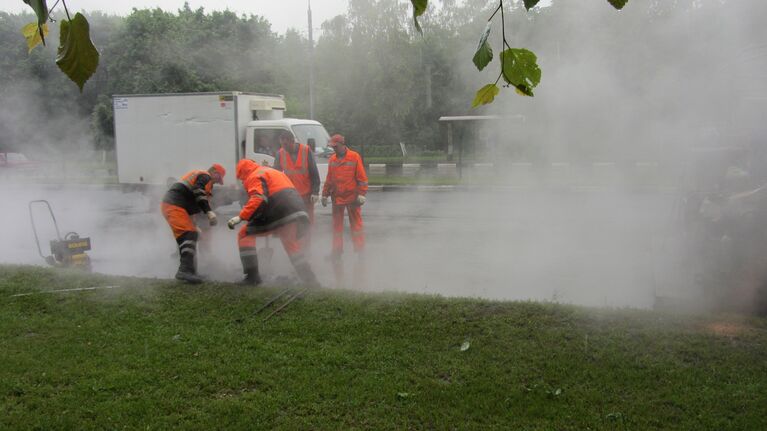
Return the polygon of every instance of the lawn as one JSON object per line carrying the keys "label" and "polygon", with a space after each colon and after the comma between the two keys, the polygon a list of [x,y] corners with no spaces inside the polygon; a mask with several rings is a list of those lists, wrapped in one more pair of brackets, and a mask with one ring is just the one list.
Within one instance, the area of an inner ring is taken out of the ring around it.
{"label": "lawn", "polygon": [[[632,430],[767,430],[767,320],[730,315],[678,316],[647,311],[593,309],[554,304],[453,299],[421,295],[364,293],[330,290],[313,291],[267,322],[252,313],[280,288],[245,288],[229,284],[210,283],[192,287],[165,280],[113,277],[34,267],[0,266],[0,429],[399,429]],[[43,293],[50,290],[111,286],[114,288],[77,292]]]}

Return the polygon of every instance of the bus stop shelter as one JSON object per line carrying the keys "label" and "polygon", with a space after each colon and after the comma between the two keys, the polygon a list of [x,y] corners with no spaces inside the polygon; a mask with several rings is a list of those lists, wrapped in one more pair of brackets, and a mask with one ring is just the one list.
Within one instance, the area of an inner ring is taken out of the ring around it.
{"label": "bus stop shelter", "polygon": [[[475,116],[468,115],[464,116],[443,116],[439,118],[438,122],[444,122],[447,126],[447,150],[448,158],[451,160],[456,149],[454,139],[453,124],[459,122],[494,122],[498,121],[515,122],[525,122],[525,115],[477,115]],[[459,177],[462,177],[462,164],[464,146],[462,142],[458,142],[457,147],[458,159],[457,166]]]}

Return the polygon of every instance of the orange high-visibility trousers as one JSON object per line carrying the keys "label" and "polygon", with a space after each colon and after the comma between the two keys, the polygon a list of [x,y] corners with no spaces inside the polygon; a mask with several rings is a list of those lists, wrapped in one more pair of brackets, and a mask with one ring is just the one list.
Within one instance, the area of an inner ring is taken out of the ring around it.
{"label": "orange high-visibility trousers", "polygon": [[197,232],[197,228],[188,212],[182,207],[163,202],[161,205],[161,211],[172,231],[176,239],[188,232]]}
{"label": "orange high-visibility trousers", "polygon": [[360,252],[364,250],[365,240],[361,210],[361,206],[357,205],[333,205],[332,209],[333,227],[333,237],[332,250],[334,254],[341,254],[343,250],[343,238],[344,210],[348,211],[348,216],[350,224],[351,237],[353,246],[355,252]]}
{"label": "orange high-visibility trousers", "polygon": [[242,226],[238,233],[238,245],[241,256],[245,256],[256,250],[256,237],[274,234],[279,237],[285,250],[292,262],[296,259],[303,255],[303,247],[301,242],[298,238],[298,227],[296,221],[282,226],[273,231],[256,235],[247,233],[247,225]]}

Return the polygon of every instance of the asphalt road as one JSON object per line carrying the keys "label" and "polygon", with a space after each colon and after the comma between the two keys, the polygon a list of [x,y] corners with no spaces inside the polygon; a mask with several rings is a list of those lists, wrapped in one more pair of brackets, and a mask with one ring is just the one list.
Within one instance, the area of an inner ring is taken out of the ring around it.
{"label": "asphalt road", "polygon": [[[680,258],[679,246],[673,242],[673,195],[660,193],[623,193],[604,191],[562,192],[512,191],[372,192],[363,210],[367,239],[364,279],[352,277],[357,261],[346,230],[345,279],[339,282],[334,279],[327,257],[330,250],[330,209],[318,206],[310,257],[323,285],[370,291],[401,291],[452,296],[553,301],[596,306],[651,307],[655,291],[683,278],[670,269]],[[0,262],[45,265],[37,250],[29,218],[28,201],[43,198],[51,202],[62,234],[73,230],[92,239],[93,249],[90,254],[95,272],[146,277],[173,278],[177,265],[174,241],[154,199],[136,192],[128,193],[94,187],[49,187],[1,186],[4,205],[0,213]],[[208,231],[200,252],[200,271],[215,280],[233,281],[242,277],[234,232],[228,230],[224,221],[238,210],[235,206],[220,208],[221,223]],[[262,271],[271,279],[294,274],[278,240],[272,237],[273,259],[261,262]],[[48,214],[38,207],[35,211],[44,254],[48,254],[48,239],[55,237]]]}

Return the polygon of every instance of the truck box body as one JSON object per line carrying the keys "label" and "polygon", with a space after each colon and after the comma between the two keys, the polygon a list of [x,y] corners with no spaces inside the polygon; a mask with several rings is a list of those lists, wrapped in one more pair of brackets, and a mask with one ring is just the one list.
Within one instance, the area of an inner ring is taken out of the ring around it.
{"label": "truck box body", "polygon": [[118,177],[119,183],[127,184],[166,185],[169,179],[176,179],[192,169],[206,169],[213,163],[221,163],[229,172],[225,179],[225,184],[235,184],[234,168],[238,160],[244,156],[246,129],[250,123],[258,124],[262,120],[273,121],[282,119],[285,106],[283,96],[236,92],[170,94],[152,95],[117,95],[113,97]]}

